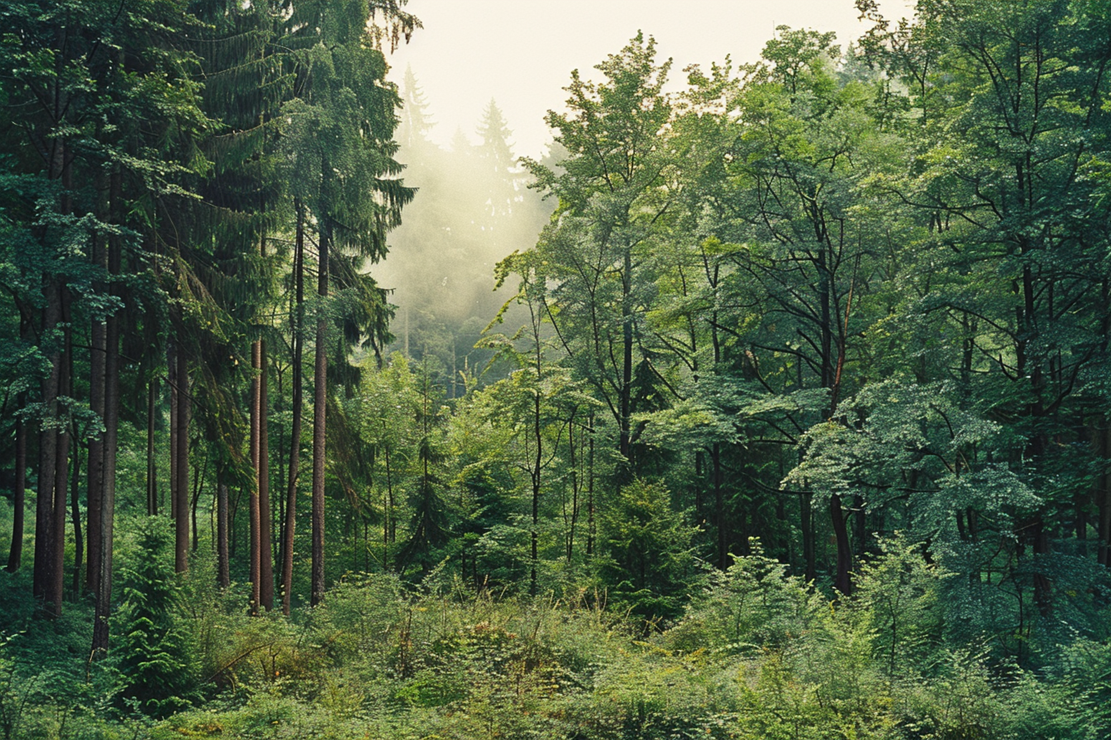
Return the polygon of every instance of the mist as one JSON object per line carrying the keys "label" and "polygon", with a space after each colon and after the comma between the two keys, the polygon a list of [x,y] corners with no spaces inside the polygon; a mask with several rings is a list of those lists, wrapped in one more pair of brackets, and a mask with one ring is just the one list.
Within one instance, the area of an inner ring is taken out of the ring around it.
{"label": "mist", "polygon": [[397,138],[401,148],[397,159],[405,165],[404,182],[418,190],[412,203],[407,207],[403,224],[391,233],[389,256],[374,270],[377,283],[391,291],[390,301],[397,309],[390,329],[396,338],[389,351],[400,351],[418,360],[428,360],[447,381],[448,395],[455,397],[463,379],[460,373],[475,376],[490,353],[474,349],[474,344],[502,306],[515,295],[516,283],[510,282],[495,291],[495,265],[515,250],[530,249],[555,206],[528,187],[528,175],[519,165],[513,148],[512,131],[495,100],[490,100],[469,133],[457,128],[447,149],[434,142],[432,135],[436,124],[428,114],[429,104],[411,70],[407,70],[400,87],[403,101]]}

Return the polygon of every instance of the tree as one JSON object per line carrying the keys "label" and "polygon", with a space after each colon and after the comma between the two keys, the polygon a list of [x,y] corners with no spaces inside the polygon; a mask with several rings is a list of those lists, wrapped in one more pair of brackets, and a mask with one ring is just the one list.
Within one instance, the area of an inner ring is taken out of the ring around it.
{"label": "tree", "polygon": [[[575,70],[569,87],[568,114],[549,113],[546,119],[567,154],[555,170],[535,160],[522,159],[544,195],[558,198],[557,210],[537,245],[534,263],[541,280],[553,283],[547,300],[551,303],[551,318],[578,373],[588,380],[607,406],[617,428],[617,451],[621,460],[620,477],[627,479],[633,466],[631,417],[634,411],[636,365],[648,362],[641,345],[643,315],[651,299],[648,259],[660,230],[660,223],[675,201],[674,179],[675,159],[660,137],[671,117],[671,105],[661,91],[670,68],[670,61],[655,65],[655,41],[638,34],[623,50],[596,67],[606,77],[603,83],[584,82]],[[640,363],[633,363],[636,353],[641,352]]]}
{"label": "tree", "polygon": [[[854,379],[852,356],[862,332],[874,320],[863,312],[869,295],[883,275],[873,257],[881,253],[887,240],[882,207],[873,206],[874,197],[863,185],[900,161],[872,111],[877,90],[867,81],[839,79],[835,66],[840,56],[832,35],[780,28],[758,63],[747,68],[741,85],[723,90],[731,135],[722,154],[716,179],[707,181],[703,227],[713,238],[703,259],[715,263],[710,273],[715,305],[730,305],[731,328],[719,308],[715,326],[739,345],[732,358],[721,357],[719,336],[714,353],[726,363],[725,373],[761,384],[768,392],[822,390],[826,406],[811,417],[796,413],[811,406],[805,402],[771,428],[794,444],[799,430],[834,413],[840,399]],[[850,592],[853,552],[845,504],[837,492],[828,498],[829,517],[837,549],[835,584],[842,593]],[[813,576],[813,527],[809,492],[800,494],[805,557],[808,575]],[[702,80],[712,93],[715,79]],[[774,387],[769,381],[769,372],[778,375]],[[719,453],[710,456],[716,471]]]}
{"label": "tree", "polygon": [[156,717],[164,717],[189,705],[195,691],[195,668],[190,659],[189,636],[180,618],[180,588],[177,575],[167,559],[171,536],[164,519],[151,517],[143,521],[130,562],[123,568],[123,599],[118,617],[122,626],[119,647],[119,667],[124,680],[121,699],[135,701],[139,710]]}
{"label": "tree", "polygon": [[672,620],[679,615],[683,598],[690,587],[695,561],[690,550],[695,529],[683,523],[672,510],[668,491],[657,484],[636,480],[621,489],[612,505],[604,510],[600,521],[599,553],[599,573],[613,600],[629,609],[648,624],[658,627],[660,620]]}
{"label": "tree", "polygon": [[[401,207],[412,199],[413,191],[396,179],[402,169],[393,159],[397,147],[392,138],[396,124],[397,93],[394,87],[383,80],[387,68],[383,54],[370,44],[370,8],[362,2],[297,5],[288,22],[291,43],[298,51],[297,84],[302,96],[290,104],[284,113],[292,122],[287,133],[289,149],[294,155],[291,165],[295,196],[313,216],[317,227],[318,271],[314,395],[312,502],[312,604],[318,604],[325,590],[324,529],[325,438],[328,379],[328,317],[326,308],[331,276],[336,266],[343,266],[345,253],[353,260],[349,268],[336,274],[355,277],[363,261],[377,262],[386,252],[385,232],[399,223]],[[379,324],[380,310],[373,319]]]}
{"label": "tree", "polygon": [[[1034,489],[1045,494],[1044,505],[1016,525],[1018,556],[1029,545],[1033,552],[1035,602],[1044,615],[1050,607],[1049,568],[1053,521],[1064,515],[1077,521],[1076,531],[1086,529],[1086,497],[1072,492],[1092,485],[1081,477],[1066,440],[1079,440],[1081,428],[1095,443],[1098,470],[1106,470],[1106,446],[1100,438],[1108,424],[1101,393],[1107,331],[1106,272],[1100,260],[1106,245],[1106,214],[1094,210],[1096,181],[1083,174],[1106,159],[1107,112],[1100,102],[1107,90],[1111,46],[1107,41],[1108,16],[1084,3],[1053,2],[1031,5],[1003,6],[956,3],[923,3],[915,23],[890,26],[869,2],[860,4],[876,23],[867,41],[872,61],[907,83],[907,103],[919,120],[913,175],[900,185],[899,195],[931,223],[931,258],[957,279],[922,302],[940,326],[963,342],[950,348],[947,372],[961,376],[970,403],[1004,419],[1027,444],[1009,460]],[[1100,541],[1109,542],[1106,485],[1096,483]],[[1101,545],[1099,560],[1107,562],[1107,545]]]}

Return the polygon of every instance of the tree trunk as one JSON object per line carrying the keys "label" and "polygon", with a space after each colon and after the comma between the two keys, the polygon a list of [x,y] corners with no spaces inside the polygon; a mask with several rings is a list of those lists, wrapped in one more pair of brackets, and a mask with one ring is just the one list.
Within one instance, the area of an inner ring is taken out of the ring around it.
{"label": "tree trunk", "polygon": [[587,536],[586,555],[590,556],[594,554],[595,532],[594,461],[595,444],[594,437],[594,417],[592,412],[590,417],[590,425],[587,467],[588,471],[587,494],[588,494],[587,513],[588,518],[587,525]]}
{"label": "tree trunk", "polygon": [[[101,655],[107,650],[109,643],[109,620],[111,612],[115,498],[120,395],[119,388],[119,343],[120,333],[118,316],[114,315],[109,317],[106,323],[104,448],[103,487],[100,534],[101,541],[97,597],[95,609],[92,647],[94,655]],[[113,275],[120,274],[121,252],[117,238],[110,239],[109,272]],[[117,296],[120,289],[113,287],[112,293]]]}
{"label": "tree trunk", "polygon": [[[311,604],[315,607],[321,600],[324,593],[324,530],[325,502],[324,498],[327,377],[327,357],[326,340],[327,318],[322,305],[317,318],[314,375],[313,473],[312,478],[312,571]],[[322,301],[328,297],[328,253],[330,237],[326,225],[322,225],[320,234],[318,280],[318,295]]]}
{"label": "tree trunk", "polygon": [[[99,585],[101,535],[100,530],[104,480],[103,475],[104,453],[102,432],[89,439],[88,447],[87,474],[87,562],[86,584],[89,592],[95,594]],[[106,323],[102,321],[93,321],[90,334],[90,410],[103,421],[105,413],[105,369],[107,346]],[[107,271],[108,251],[98,238],[93,243],[93,263]]]}
{"label": "tree trunk", "polygon": [[579,500],[579,483],[580,479],[576,454],[576,443],[574,433],[574,413],[572,413],[568,426],[568,442],[572,495],[570,518],[566,543],[566,560],[569,565],[572,561],[575,537],[575,530],[578,518]]}
{"label": "tree trunk", "polygon": [[620,455],[618,477],[619,486],[629,481],[632,474],[631,445],[631,419],[633,324],[632,287],[632,259],[631,248],[625,247],[623,257],[622,290],[622,374],[619,398],[619,451]]}
{"label": "tree trunk", "polygon": [[199,499],[207,472],[207,468],[208,460],[206,455],[199,470],[194,470],[195,478],[193,482],[193,493],[190,501],[191,535],[192,539],[191,549],[194,553],[199,548],[199,535],[197,521],[197,514]]}
{"label": "tree trunk", "polygon": [[530,565],[530,596],[536,596],[538,585],[537,581],[538,549],[539,505],[541,492],[542,454],[541,399],[540,390],[539,339],[537,336],[537,389],[533,395],[534,407],[534,465],[532,472],[531,530],[530,535],[531,550]]}
{"label": "tree trunk", "polygon": [[259,474],[260,468],[260,425],[261,421],[259,369],[260,361],[260,342],[254,341],[251,348],[251,364],[254,374],[250,383],[250,421],[249,448],[250,462],[255,475],[252,488],[249,493],[249,578],[251,585],[250,610],[255,616],[259,613],[261,601],[260,588],[261,539],[260,526],[260,492],[261,482]]}
{"label": "tree trunk", "polygon": [[804,567],[805,567],[805,578],[808,583],[812,583],[816,578],[816,546],[813,510],[810,492],[803,492],[800,496],[800,526],[802,538]]}
{"label": "tree trunk", "polygon": [[[21,567],[24,533],[27,457],[27,429],[21,415],[16,421],[15,489],[13,495],[13,515],[12,532],[7,569],[8,573],[14,573]],[[18,405],[21,411],[26,405],[26,393],[20,393]]]}
{"label": "tree trunk", "polygon": [[292,425],[290,443],[288,478],[286,494],[285,519],[282,534],[281,553],[282,603],[283,614],[290,613],[293,553],[295,533],[297,490],[303,407],[303,377],[304,283],[304,210],[299,201],[295,204],[296,212],[296,222],[294,268],[294,304],[292,314],[293,353],[291,387],[292,395]]}
{"label": "tree trunk", "polygon": [[72,590],[74,600],[78,600],[82,594],[83,582],[83,575],[82,571],[85,542],[83,534],[80,507],[80,445],[76,443],[77,436],[75,428],[71,433],[74,439],[73,472],[71,479],[70,494],[71,519],[74,533],[75,555]]}
{"label": "tree trunk", "polygon": [[1097,525],[1098,550],[1097,555],[1098,562],[1106,567],[1111,567],[1111,470],[1108,466],[1111,456],[1111,426],[1105,419],[1093,431],[1094,438],[1093,443],[1103,468],[1097,476],[1095,493],[1098,518]]}
{"label": "tree trunk", "polygon": [[712,481],[712,488],[714,497],[716,538],[716,555],[717,567],[723,570],[728,567],[728,529],[725,515],[723,475],[721,460],[721,451],[719,442],[711,445],[710,454]]}
{"label": "tree trunk", "polygon": [[217,476],[217,534],[216,539],[217,561],[217,573],[218,585],[222,588],[228,588],[230,584],[230,569],[228,543],[228,487],[225,477],[224,465],[221,463]]}
{"label": "tree trunk", "polygon": [[188,433],[191,411],[191,401],[188,371],[188,363],[184,343],[179,341],[176,351],[176,370],[178,410],[176,416],[177,425],[175,442],[174,469],[176,476],[174,496],[175,536],[175,569],[179,574],[188,571],[188,558],[190,539],[189,480],[189,440]]}
{"label": "tree trunk", "polygon": [[170,400],[169,456],[170,506],[170,517],[172,521],[177,522],[178,480],[177,470],[178,452],[178,436],[179,430],[178,415],[180,411],[177,352],[177,342],[171,331],[166,343],[167,367],[167,382]]}
{"label": "tree trunk", "polygon": [[[69,432],[70,422],[59,419],[58,440],[56,451],[51,549],[51,575],[47,597],[48,611],[53,618],[61,617],[64,598],[65,573],[64,569],[66,516],[69,480],[68,471],[69,452],[72,440]],[[59,393],[63,397],[72,397],[72,339],[70,327],[69,290],[62,286],[62,317],[64,334]]]}
{"label": "tree trunk", "polygon": [[273,609],[274,595],[273,567],[272,524],[269,483],[268,403],[268,374],[266,346],[265,341],[260,340],[259,357],[260,361],[259,390],[259,405],[260,419],[258,427],[259,439],[257,476],[259,497],[259,545],[260,559],[259,563],[260,605],[268,611]]}
{"label": "tree trunk", "polygon": [[158,516],[157,472],[155,453],[155,422],[157,410],[158,390],[158,377],[152,373],[148,384],[146,446],[146,490],[147,512],[148,516]]}
{"label": "tree trunk", "polygon": [[[37,492],[33,582],[33,595],[41,605],[48,599],[53,560],[52,555],[53,497],[55,485],[57,454],[59,436],[56,424],[58,411],[58,399],[61,376],[61,350],[55,350],[49,356],[50,370],[41,381],[41,390],[44,413],[40,431],[39,454],[39,470]],[[48,341],[53,341],[52,335],[61,319],[60,287],[52,277],[44,289],[46,304],[43,315],[42,336]]]}

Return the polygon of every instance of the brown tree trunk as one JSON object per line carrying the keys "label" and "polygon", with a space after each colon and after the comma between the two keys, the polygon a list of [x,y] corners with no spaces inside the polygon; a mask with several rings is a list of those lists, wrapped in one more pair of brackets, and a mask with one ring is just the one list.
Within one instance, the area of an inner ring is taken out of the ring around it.
{"label": "brown tree trunk", "polygon": [[[311,603],[314,607],[322,600],[325,589],[324,548],[325,502],[324,498],[327,377],[327,362],[326,339],[327,320],[322,306],[317,320],[314,375],[313,472],[312,479],[312,572]],[[330,237],[326,226],[322,225],[319,248],[318,294],[322,300],[328,296],[328,253]]]}
{"label": "brown tree trunk", "polygon": [[632,259],[631,248],[626,246],[623,257],[622,292],[622,374],[619,398],[619,451],[620,455],[618,475],[619,486],[629,481],[633,473],[631,455],[631,405],[632,383],[633,315],[632,292]]}
{"label": "brown tree trunk", "polygon": [[175,535],[175,572],[183,573],[188,570],[188,558],[190,539],[189,480],[189,440],[188,433],[191,411],[191,402],[187,358],[183,342],[179,342],[176,349],[176,370],[178,410],[176,416],[177,427],[175,443],[174,467],[176,476],[174,495]]}
{"label": "brown tree trunk", "polygon": [[191,535],[191,551],[196,552],[199,546],[199,534],[197,520],[197,513],[200,494],[206,477],[208,460],[206,456],[203,460],[199,470],[194,469],[193,492],[190,501]]}
{"label": "brown tree trunk", "polygon": [[844,595],[850,595],[852,591],[851,570],[852,570],[851,553],[847,525],[841,500],[839,495],[832,494],[829,501],[832,524],[836,542],[837,554],[836,573],[834,585],[839,592]]}
{"label": "brown tree trunk", "polygon": [[172,521],[177,522],[177,497],[178,477],[177,472],[178,450],[178,434],[179,430],[178,415],[180,411],[177,352],[177,342],[171,331],[166,343],[167,367],[167,383],[170,399],[169,446],[170,517]]}
{"label": "brown tree trunk", "polygon": [[714,443],[711,447],[710,452],[712,487],[714,497],[716,540],[716,555],[717,567],[723,570],[728,567],[728,529],[725,515],[723,471],[721,461],[721,449],[719,443]]}
{"label": "brown tree trunk", "polygon": [[[69,449],[71,444],[70,425],[68,420],[57,419],[59,424],[56,451],[53,502],[53,514],[51,544],[51,563],[49,589],[46,598],[48,613],[55,618],[61,616],[64,597],[65,574],[64,567],[66,518],[69,479],[68,472]],[[61,292],[63,331],[64,336],[59,391],[59,396],[72,397],[72,340],[70,328],[69,291],[63,286]]]}
{"label": "brown tree trunk", "polygon": [[[8,561],[6,570],[10,573],[14,573],[21,567],[24,536],[27,456],[27,428],[21,416],[16,419],[15,488],[13,495],[13,514],[12,533]],[[18,406],[21,411],[26,405],[26,393],[20,393]]]}
{"label": "brown tree trunk", "polygon": [[292,314],[293,351],[292,366],[292,423],[285,511],[285,520],[282,531],[281,552],[282,610],[285,615],[290,614],[293,553],[296,517],[296,507],[303,406],[303,376],[304,282],[303,258],[304,254],[304,211],[299,201],[295,204],[296,220],[294,267],[294,304]]}
{"label": "brown tree trunk", "polygon": [[592,412],[590,417],[590,425],[587,468],[588,477],[587,486],[588,501],[587,506],[587,534],[586,555],[590,556],[594,554],[595,534],[595,508],[594,485],[595,480],[594,469],[595,446],[594,435],[594,417]]}
{"label": "brown tree trunk", "polygon": [[576,450],[576,442],[574,434],[574,413],[572,413],[568,426],[568,441],[570,476],[572,495],[570,517],[566,542],[566,560],[569,565],[572,561],[575,537],[575,531],[578,517],[579,501],[579,484],[580,480]]}
{"label": "brown tree trunk", "polygon": [[811,584],[816,578],[816,540],[812,501],[810,492],[803,492],[800,496],[800,526],[802,538],[803,554],[806,581]]}
{"label": "brown tree trunk", "polygon": [[1111,469],[1108,469],[1109,458],[1111,458],[1111,424],[1103,421],[1100,428],[1094,429],[1095,439],[1094,444],[1104,467],[1096,479],[1096,500],[1098,516],[1097,526],[1098,548],[1097,558],[1099,563],[1107,567],[1111,567]]}
{"label": "brown tree trunk", "polygon": [[218,585],[222,588],[230,587],[230,569],[228,543],[228,487],[222,462],[217,474],[217,500],[216,529],[217,573]]}
{"label": "brown tree trunk", "polygon": [[82,593],[84,573],[82,573],[84,548],[85,544],[80,511],[80,445],[76,443],[77,437],[75,428],[71,433],[74,439],[73,470],[70,487],[70,500],[71,520],[73,528],[75,548],[74,547],[75,557],[72,590],[74,600],[79,599]]}
{"label": "brown tree trunk", "polygon": [[[97,584],[92,645],[93,656],[101,656],[107,651],[109,643],[109,620],[111,612],[115,499],[120,396],[119,385],[120,363],[120,320],[118,314],[113,314],[106,319],[104,386],[104,423],[102,483],[102,495],[99,511],[99,552],[97,566]],[[110,277],[121,274],[122,253],[119,237],[109,238],[108,271]],[[118,174],[113,176],[110,212],[114,221],[119,221],[120,179]],[[122,297],[122,290],[113,283],[109,292],[116,297]]]}
{"label": "brown tree trunk", "polygon": [[249,578],[251,585],[250,609],[252,614],[258,615],[260,608],[260,573],[261,551],[259,491],[261,484],[259,473],[260,469],[260,429],[261,413],[259,402],[260,396],[259,368],[260,344],[257,340],[251,346],[251,360],[252,370],[255,374],[250,383],[250,418],[249,451],[251,465],[255,475],[252,488],[249,492]]}
{"label": "brown tree trunk", "polygon": [[259,498],[260,602],[261,606],[269,611],[273,609],[274,595],[272,530],[271,506],[269,488],[269,473],[268,410],[268,367],[265,341],[260,341],[259,409],[260,413],[259,432],[259,452],[257,472]]}
{"label": "brown tree trunk", "polygon": [[146,492],[147,512],[148,516],[158,516],[157,471],[155,453],[155,423],[157,411],[158,389],[158,377],[152,373],[148,384],[146,446]]}
{"label": "brown tree trunk", "polygon": [[[32,587],[34,596],[41,604],[47,597],[51,566],[52,510],[58,432],[54,422],[57,412],[57,402],[60,374],[60,352],[54,352],[50,357],[50,370],[41,383],[41,390],[44,415],[39,434],[39,468],[36,507],[33,579]],[[60,319],[60,308],[53,279],[44,290],[47,300],[43,315],[42,334],[45,338],[52,334]]]}
{"label": "brown tree trunk", "polygon": [[[103,432],[90,439],[88,445],[87,476],[87,563],[86,584],[89,592],[95,594],[99,585],[101,535],[100,531],[104,481],[103,476]],[[104,419],[105,371],[107,344],[106,323],[102,321],[93,321],[90,334],[90,409],[100,420]],[[107,271],[108,250],[97,238],[93,244],[93,263]]]}

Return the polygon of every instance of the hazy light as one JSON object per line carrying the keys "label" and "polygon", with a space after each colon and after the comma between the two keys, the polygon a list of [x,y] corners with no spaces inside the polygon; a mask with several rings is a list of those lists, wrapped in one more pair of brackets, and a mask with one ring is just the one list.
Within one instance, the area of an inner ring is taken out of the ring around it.
{"label": "hazy light", "polygon": [[[407,64],[411,65],[428,101],[436,126],[430,134],[436,142],[446,147],[458,129],[472,137],[483,110],[492,97],[496,99],[514,133],[515,153],[539,157],[550,137],[542,118],[548,109],[561,109],[571,70],[578,68],[586,78],[594,74],[593,66],[622,48],[639,30],[656,38],[660,60],[673,57],[672,90],[684,82],[683,68],[695,62],[706,67],[730,54],[735,63],[753,62],[777,25],[835,31],[842,46],[866,30],[851,0],[657,0],[564,0],[555,4],[538,0],[410,0],[407,9],[421,18],[425,27],[391,57],[393,79],[399,82]],[[908,15],[911,4],[903,0],[887,0],[880,5],[888,16]]]}

